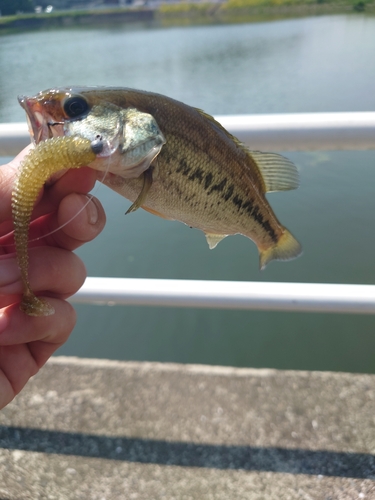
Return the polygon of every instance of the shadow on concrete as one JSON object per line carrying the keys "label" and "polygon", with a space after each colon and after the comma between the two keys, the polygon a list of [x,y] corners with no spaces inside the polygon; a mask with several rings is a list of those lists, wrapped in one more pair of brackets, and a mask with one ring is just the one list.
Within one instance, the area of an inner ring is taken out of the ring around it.
{"label": "shadow on concrete", "polygon": [[360,453],[350,453],[329,451],[264,447],[200,444],[136,438],[116,437],[25,428],[0,426],[0,448],[33,452],[80,456],[122,461],[188,467],[261,471],[285,473],[375,479],[375,455]]}

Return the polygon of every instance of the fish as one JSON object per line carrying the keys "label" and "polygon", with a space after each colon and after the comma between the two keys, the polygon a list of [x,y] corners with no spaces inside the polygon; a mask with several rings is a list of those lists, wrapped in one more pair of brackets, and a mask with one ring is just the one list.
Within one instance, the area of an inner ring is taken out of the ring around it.
{"label": "fish", "polygon": [[299,184],[298,170],[292,162],[279,154],[251,151],[211,116],[203,111],[161,94],[128,88],[96,87],[62,87],[43,91],[32,97],[20,96],[19,102],[26,112],[30,133],[35,145],[56,137],[77,137],[100,143],[102,149],[87,166],[105,174],[101,182],[132,202],[127,214],[140,208],[165,219],[176,220],[203,231],[211,250],[228,235],[241,234],[252,240],[258,248],[260,269],[264,269],[271,260],[289,260],[301,255],[301,245],[278,220],[266,198],[266,193],[296,189]]}

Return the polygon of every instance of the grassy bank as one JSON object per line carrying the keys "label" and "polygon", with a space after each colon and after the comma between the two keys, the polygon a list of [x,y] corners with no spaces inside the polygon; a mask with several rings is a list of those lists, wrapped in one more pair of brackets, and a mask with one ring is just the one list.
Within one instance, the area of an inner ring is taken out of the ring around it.
{"label": "grassy bank", "polygon": [[266,19],[275,19],[289,17],[299,17],[309,15],[317,15],[337,13],[360,12],[375,12],[375,1],[340,0],[245,0],[227,0],[226,2],[220,3],[196,3],[162,4],[159,10],[158,16],[164,24],[179,22],[204,22],[207,20],[213,20],[219,22],[237,22],[256,21]]}

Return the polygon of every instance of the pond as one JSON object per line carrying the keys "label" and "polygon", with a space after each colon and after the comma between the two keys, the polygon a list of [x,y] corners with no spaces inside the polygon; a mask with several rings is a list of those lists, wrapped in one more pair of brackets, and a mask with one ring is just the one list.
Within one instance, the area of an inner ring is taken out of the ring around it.
{"label": "pond", "polygon": [[[24,121],[24,114],[17,102],[17,94],[31,95],[43,89],[57,86],[86,85],[126,86],[163,93],[214,114],[236,114],[375,110],[375,17],[353,14],[245,24],[163,28],[147,25],[107,27],[18,33],[0,37],[0,122]],[[129,202],[100,185],[94,193],[105,205],[108,221],[102,236],[78,251],[86,265],[90,276],[338,283],[375,283],[374,237],[375,181],[375,151],[294,152],[285,154],[299,167],[302,187],[294,191],[270,194],[268,198],[278,217],[303,244],[304,254],[292,262],[272,262],[263,273],[259,271],[257,251],[254,243],[241,236],[227,238],[213,251],[209,251],[203,234],[176,222],[165,221],[140,210],[125,217]],[[375,373],[375,316],[156,308],[77,306],[78,323],[68,343],[59,350],[58,354],[119,359],[166,361],[291,369],[341,370]]]}

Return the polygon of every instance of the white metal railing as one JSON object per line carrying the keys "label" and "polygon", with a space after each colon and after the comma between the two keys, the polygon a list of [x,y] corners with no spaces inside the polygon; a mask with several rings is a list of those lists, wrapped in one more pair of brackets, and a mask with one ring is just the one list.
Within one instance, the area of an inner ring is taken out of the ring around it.
{"label": "white metal railing", "polygon": [[375,314],[375,285],[356,285],[297,283],[249,282],[149,279],[103,278],[89,277],[79,292],[69,300],[74,303],[93,304],[182,307],[234,309],[309,312],[354,313]]}
{"label": "white metal railing", "polygon": [[[356,150],[375,149],[375,112],[341,112],[337,113],[315,113],[256,115],[215,116],[217,120],[234,135],[254,150],[282,151],[335,150]],[[0,127],[0,156],[12,156],[16,154],[30,142],[26,123],[2,123]]]}
{"label": "white metal railing", "polygon": [[[375,285],[354,285],[295,283],[237,282],[180,280],[163,280],[89,277],[78,293],[70,299],[74,303],[138,305],[180,307],[196,307],[269,310],[375,314]],[[375,112],[350,112],[348,113],[312,113],[281,115],[261,115],[217,116],[217,120],[234,135],[254,150],[277,151],[318,150],[358,150],[375,149]],[[26,124],[20,123],[0,124],[0,156],[13,156],[30,142]]]}

